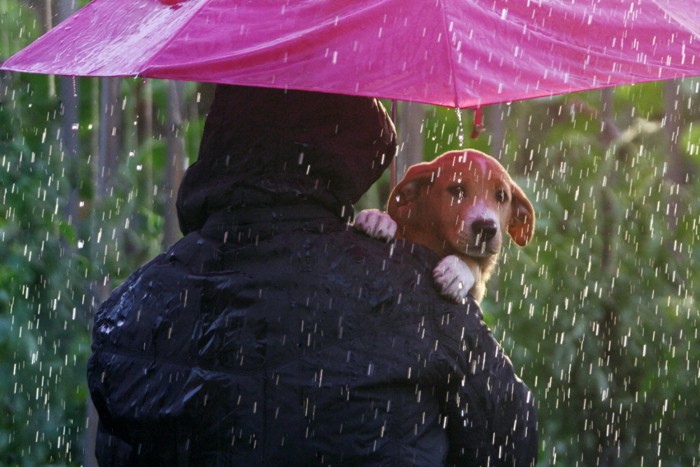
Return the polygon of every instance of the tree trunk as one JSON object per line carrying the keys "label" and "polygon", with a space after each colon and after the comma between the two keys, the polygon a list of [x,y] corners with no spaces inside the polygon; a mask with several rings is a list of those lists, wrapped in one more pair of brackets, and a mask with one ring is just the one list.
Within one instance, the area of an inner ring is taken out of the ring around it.
{"label": "tree trunk", "polygon": [[61,124],[62,146],[64,156],[65,178],[68,183],[70,192],[64,208],[66,218],[69,224],[78,230],[78,208],[79,198],[78,194],[79,180],[79,140],[78,136],[79,124],[79,112],[77,83],[75,78],[67,77],[59,77],[59,98],[61,105]]}
{"label": "tree trunk", "polygon": [[[619,210],[613,193],[617,190],[621,180],[615,164],[609,164],[608,178],[607,186],[600,187],[601,204],[600,235],[602,239],[601,264],[601,276],[604,281],[610,281],[614,276],[618,262],[617,255],[618,237],[615,232],[621,220],[618,215]],[[607,379],[612,392],[616,392],[621,385],[620,368],[625,368],[621,362],[622,351],[619,345],[620,326],[618,318],[618,308],[611,295],[602,304],[603,316],[600,326],[602,337],[600,345],[602,359],[605,363],[601,365],[601,369],[607,372]],[[612,88],[601,89],[601,114],[603,121],[601,139],[609,157],[614,157],[622,168],[628,161],[628,147],[624,145],[620,147],[616,145],[621,132],[615,123],[613,106],[614,102]],[[598,443],[600,454],[599,465],[618,465],[618,455],[622,440],[626,439],[626,428],[610,409],[601,405],[601,411],[610,428],[609,433],[600,431],[598,435]],[[617,437],[609,434],[617,432]]]}
{"label": "tree trunk", "polygon": [[505,131],[504,104],[490,105],[484,109],[485,117],[485,130],[488,137],[491,154],[493,157],[499,160],[503,160],[505,153]]}
{"label": "tree trunk", "polygon": [[99,85],[99,123],[97,139],[97,156],[94,163],[93,176],[95,186],[92,204],[91,217],[90,240],[87,244],[86,257],[91,258],[94,279],[89,288],[91,309],[95,311],[99,305],[108,297],[111,287],[106,277],[104,259],[100,252],[104,250],[102,244],[107,236],[102,230],[104,215],[104,201],[112,196],[113,192],[114,177],[118,163],[118,159],[121,148],[119,138],[121,131],[121,108],[119,101],[120,78],[102,78]]}
{"label": "tree trunk", "polygon": [[422,129],[425,117],[425,106],[421,104],[407,102],[403,102],[399,105],[397,127],[399,150],[396,159],[396,177],[399,181],[409,166],[423,161],[424,153],[424,136]]}
{"label": "tree trunk", "polygon": [[[57,77],[58,83],[58,96],[60,104],[61,118],[61,141],[66,180],[69,192],[68,197],[63,208],[64,216],[69,224],[77,233],[82,229],[79,214],[80,155],[79,132],[79,96],[78,85],[76,77]],[[83,438],[85,445],[83,464],[87,467],[97,467],[97,462],[94,454],[98,420],[92,401],[88,398],[86,411],[87,425]],[[76,4],[69,0],[59,0],[57,4],[57,21],[63,21],[74,13]],[[46,0],[46,16],[47,26],[51,26],[52,19],[51,1]],[[63,248],[70,265],[76,252],[75,248]],[[85,325],[90,328],[93,313],[88,312],[84,314]],[[49,85],[53,88],[55,81],[49,76]],[[52,94],[56,90],[51,88]]]}
{"label": "tree trunk", "polygon": [[154,198],[153,193],[153,150],[152,152],[154,130],[153,119],[153,104],[152,85],[150,80],[147,80],[138,87],[138,93],[137,116],[138,120],[137,135],[137,145],[142,154],[142,166],[137,178],[140,203],[149,209],[153,209]]}
{"label": "tree trunk", "polygon": [[[44,31],[48,31],[53,28],[54,24],[53,17],[53,11],[52,0],[44,0],[43,5],[42,4],[43,9]],[[56,97],[55,75],[48,75],[47,78],[48,79],[49,97]],[[64,1],[59,1],[59,7],[63,5]]]}
{"label": "tree trunk", "polygon": [[167,149],[166,176],[164,184],[164,225],[163,248],[166,249],[181,237],[175,204],[180,183],[184,173],[186,157],[184,140],[182,111],[183,107],[183,82],[170,81],[168,85],[167,126],[168,131],[167,137]]}
{"label": "tree trunk", "polygon": [[680,190],[689,183],[692,172],[692,168],[683,156],[679,142],[683,116],[679,104],[679,91],[680,81],[664,81],[663,87],[665,122],[664,126],[667,134],[669,149],[666,153],[668,166],[665,176],[670,183],[672,188],[668,200],[668,210],[667,221],[670,228],[675,231],[678,227],[679,219],[683,216],[680,211],[684,208],[680,204]]}
{"label": "tree trunk", "polygon": [[113,181],[118,165],[118,159],[121,148],[120,140],[121,126],[121,109],[119,98],[120,80],[116,78],[103,78],[101,81],[100,104],[99,148],[97,161],[96,188],[97,203],[111,195]]}

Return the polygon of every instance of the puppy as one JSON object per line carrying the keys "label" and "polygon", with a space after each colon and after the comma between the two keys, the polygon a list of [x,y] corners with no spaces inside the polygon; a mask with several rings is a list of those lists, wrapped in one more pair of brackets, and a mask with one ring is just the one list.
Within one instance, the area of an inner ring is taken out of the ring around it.
{"label": "puppy", "polygon": [[469,149],[444,153],[431,162],[412,166],[391,193],[386,214],[377,210],[366,210],[358,213],[354,227],[374,237],[404,239],[424,245],[443,257],[433,271],[433,275],[443,294],[461,303],[470,292],[478,302],[483,298],[486,284],[495,266],[505,231],[521,248],[530,241],[534,233],[535,213],[532,205],[524,193],[497,160],[479,151]]}

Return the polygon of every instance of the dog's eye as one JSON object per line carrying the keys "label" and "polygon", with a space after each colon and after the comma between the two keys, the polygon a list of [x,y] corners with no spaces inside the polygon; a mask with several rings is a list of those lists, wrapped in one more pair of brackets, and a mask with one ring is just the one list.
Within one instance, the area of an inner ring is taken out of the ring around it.
{"label": "dog's eye", "polygon": [[456,202],[461,202],[464,198],[466,194],[466,191],[462,186],[458,185],[454,185],[449,187],[448,188],[448,192],[454,197]]}
{"label": "dog's eye", "polygon": [[496,201],[500,203],[503,203],[508,201],[508,194],[504,191],[506,190],[498,190],[496,193]]}

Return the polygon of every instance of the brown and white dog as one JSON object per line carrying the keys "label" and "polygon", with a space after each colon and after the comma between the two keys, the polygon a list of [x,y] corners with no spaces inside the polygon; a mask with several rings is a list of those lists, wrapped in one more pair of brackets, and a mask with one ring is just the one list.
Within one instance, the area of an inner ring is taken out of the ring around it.
{"label": "brown and white dog", "polygon": [[486,283],[494,268],[503,240],[503,233],[507,232],[517,245],[524,246],[530,241],[534,233],[535,213],[532,205],[522,190],[497,160],[481,152],[469,149],[448,152],[429,162],[412,166],[391,193],[386,214],[378,210],[362,210],[355,219],[355,227],[374,237],[404,239],[424,245],[443,257],[433,271],[433,275],[443,294],[461,303],[470,291],[478,302],[483,298]]}

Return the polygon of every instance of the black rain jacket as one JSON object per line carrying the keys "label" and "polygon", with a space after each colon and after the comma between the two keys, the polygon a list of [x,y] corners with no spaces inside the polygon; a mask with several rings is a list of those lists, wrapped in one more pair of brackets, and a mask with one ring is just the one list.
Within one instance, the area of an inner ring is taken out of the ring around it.
{"label": "black rain jacket", "polygon": [[432,285],[431,271],[438,258],[428,249],[405,242],[384,243],[355,232],[346,224],[353,203],[382,172],[395,152],[395,132],[383,109],[374,99],[220,86],[207,122],[198,162],[188,169],[177,203],[185,238],[134,273],[105,302],[96,315],[88,374],[90,391],[100,417],[96,453],[101,465],[246,466],[307,465],[533,465],[537,451],[536,418],[532,396],[483,322],[477,304],[455,305],[441,298]]}

